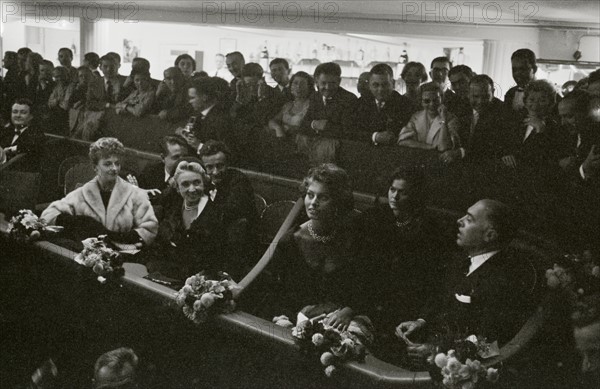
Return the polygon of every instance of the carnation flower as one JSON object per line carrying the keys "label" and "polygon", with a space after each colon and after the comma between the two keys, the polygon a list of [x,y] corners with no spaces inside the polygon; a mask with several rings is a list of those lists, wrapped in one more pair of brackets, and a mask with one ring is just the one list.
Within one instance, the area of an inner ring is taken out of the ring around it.
{"label": "carnation flower", "polygon": [[204,293],[201,297],[199,301],[200,301],[201,305],[207,308],[211,307],[214,303],[216,299],[216,297],[211,293]]}
{"label": "carnation flower", "polygon": [[448,360],[447,366],[450,372],[453,373],[458,373],[458,372],[462,365],[455,357],[450,357]]}
{"label": "carnation flower", "polygon": [[331,377],[332,377],[336,370],[336,367],[334,365],[330,365],[326,367],[325,371],[325,375],[330,378]]}
{"label": "carnation flower", "polygon": [[498,381],[499,377],[498,369],[495,369],[490,367],[490,368],[487,369],[486,375],[486,379],[491,382],[494,383]]}
{"label": "carnation flower", "polygon": [[[461,380],[462,379],[466,379],[470,378],[472,373],[470,367],[466,365],[462,365],[457,373]],[[474,371],[472,372],[476,374],[476,371]]]}
{"label": "carnation flower", "polygon": [[471,381],[467,381],[467,382],[462,383],[461,389],[474,389],[475,387],[475,383]]}
{"label": "carnation flower", "polygon": [[323,335],[319,333],[315,333],[312,337],[312,342],[315,346],[320,347],[324,342],[324,337]]}
{"label": "carnation flower", "polygon": [[435,356],[434,361],[437,367],[442,368],[448,363],[448,359],[444,353],[440,353]]}
{"label": "carnation flower", "polygon": [[193,309],[196,311],[200,311],[203,307],[201,300],[196,300],[193,305]]}
{"label": "carnation flower", "polygon": [[330,366],[334,364],[335,362],[335,356],[330,352],[325,352],[321,355],[320,360],[323,366]]}

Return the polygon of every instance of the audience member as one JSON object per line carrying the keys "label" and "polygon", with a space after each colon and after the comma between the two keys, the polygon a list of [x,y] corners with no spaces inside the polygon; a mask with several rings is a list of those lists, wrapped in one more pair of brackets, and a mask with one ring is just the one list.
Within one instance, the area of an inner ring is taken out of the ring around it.
{"label": "audience member", "polygon": [[504,101],[508,108],[514,112],[519,112],[523,117],[526,116],[525,105],[525,89],[529,84],[531,82],[535,80],[535,73],[537,72],[536,57],[534,52],[528,49],[524,48],[513,52],[511,58],[512,72],[513,78],[517,85],[509,89],[505,94]]}
{"label": "audience member", "polygon": [[84,55],[83,66],[85,66],[89,67],[93,74],[98,77],[102,77],[98,69],[100,65],[100,57],[97,53],[93,52],[89,52]]}
{"label": "audience member", "polygon": [[19,154],[27,153],[27,170],[31,170],[35,171],[39,170],[39,165],[42,159],[42,152],[45,139],[43,131],[37,126],[34,120],[33,103],[27,99],[22,98],[16,100],[12,106],[11,117],[11,124],[0,129],[0,147],[4,150],[7,160]]}
{"label": "audience member", "polygon": [[452,65],[448,57],[444,56],[440,56],[442,57],[437,57],[432,60],[429,74],[433,82],[438,85],[442,94],[442,101],[445,105],[447,101],[452,96],[454,92],[449,88],[449,83],[448,76]]}
{"label": "audience member", "polygon": [[164,72],[164,80],[160,83],[156,92],[156,100],[158,115],[161,120],[166,120],[170,122],[176,122],[183,119],[189,115],[190,111],[190,107],[188,101],[188,91],[186,87],[185,79],[179,68],[175,67],[169,67]]}
{"label": "audience member", "polygon": [[230,82],[230,94],[232,97],[234,101],[237,94],[237,85],[238,81],[242,79],[242,71],[245,64],[245,58],[240,52],[236,51],[226,54],[226,64],[227,68],[233,77]]}
{"label": "audience member", "polygon": [[52,127],[57,133],[66,135],[69,134],[69,111],[70,107],[69,103],[77,85],[77,80],[72,80],[75,82],[71,82],[69,73],[67,69],[61,66],[57,66],[52,72],[54,87],[48,99],[48,105],[50,112]]}
{"label": "audience member", "polygon": [[63,47],[59,49],[58,54],[58,60],[61,66],[67,69],[70,75],[70,79],[74,80],[77,79],[77,69],[72,66],[73,57],[73,53],[71,49]]}
{"label": "audience member", "polygon": [[134,78],[135,74],[142,73],[148,73],[149,82],[153,90],[157,90],[160,81],[154,79],[150,77],[150,63],[147,59],[140,57],[135,57],[132,61],[131,67],[132,67],[130,75],[126,79],[124,83],[124,87],[129,90],[133,91],[135,89]]}
{"label": "audience member", "polygon": [[53,91],[55,84],[53,80],[53,73],[54,67],[52,62],[48,60],[43,60],[39,65],[37,84],[32,96],[33,98],[34,109],[36,117],[42,122],[46,123],[50,120],[48,101],[49,103],[49,98]]}
{"label": "audience member", "polygon": [[588,79],[587,92],[593,96],[600,97],[600,69],[597,69],[589,74]]}
{"label": "audience member", "polygon": [[360,96],[369,96],[371,92],[370,91],[369,83],[371,75],[371,73],[369,72],[364,72],[360,74],[360,75],[357,82],[357,90]]}
{"label": "audience member", "polygon": [[449,112],[453,113],[459,120],[460,124],[460,129],[459,136],[463,139],[467,139],[471,116],[472,116],[472,109],[469,100],[469,81],[475,75],[471,68],[465,65],[458,65],[449,70],[448,76],[453,94],[449,94],[446,100],[444,100],[444,104],[447,108]]}
{"label": "audience member", "polygon": [[119,66],[115,60],[115,56],[106,54],[100,60],[100,68],[103,74],[103,87],[102,89],[104,93],[102,98],[106,108],[114,108],[115,104],[121,101],[129,95],[129,90],[124,85],[126,77],[118,74],[118,70]]}
{"label": "audience member", "polygon": [[411,99],[416,110],[421,106],[419,95],[419,89],[420,85],[426,82],[428,78],[427,72],[424,65],[419,62],[408,62],[403,68],[400,76],[406,86],[406,91],[405,96]]}
{"label": "audience member", "polygon": [[446,108],[442,103],[441,88],[435,81],[421,85],[421,102],[423,109],[413,115],[405,127],[400,132],[398,139],[398,145],[429,150],[437,150],[441,152],[457,148],[461,146],[459,135],[459,124],[458,120],[452,113],[448,112]]}
{"label": "audience member", "polygon": [[354,126],[354,115],[357,103],[357,99],[355,95],[340,86],[341,78],[341,69],[338,64],[331,62],[318,65],[315,70],[314,77],[318,92],[312,95],[308,110],[302,123],[298,141],[303,142],[302,153],[308,157],[311,166],[315,166],[321,163],[334,161],[337,150],[339,146],[339,142],[336,138],[342,137],[345,132]]}
{"label": "audience member", "polygon": [[27,55],[25,63],[24,82],[25,80],[25,97],[33,101],[35,108],[36,98],[36,94],[38,86],[39,72],[39,67],[43,61],[43,57],[38,53],[32,52]]}
{"label": "audience member", "polygon": [[94,367],[94,373],[92,381],[92,389],[131,389],[138,388],[139,379],[138,372],[139,359],[132,349],[122,347],[103,354],[96,360]]}
{"label": "audience member", "polygon": [[150,113],[154,105],[155,95],[155,91],[151,83],[150,74],[147,72],[140,72],[133,75],[133,80],[135,88],[128,97],[115,105],[115,110],[117,114],[130,114],[136,117],[141,117]]}
{"label": "audience member", "polygon": [[215,65],[216,69],[214,74],[213,75],[214,77],[218,77],[223,79],[229,82],[232,80],[233,76],[228,70],[226,65],[225,62],[225,57],[223,54],[219,53],[215,55]]}
{"label": "audience member", "polygon": [[189,81],[196,70],[196,61],[188,54],[180,54],[176,59],[174,65],[180,69],[186,81]]}
{"label": "audience member", "polygon": [[[427,326],[432,334],[438,331],[445,333],[445,328],[455,329],[454,336],[473,335],[486,337],[488,342],[497,341],[501,347],[516,334],[530,313],[532,306],[532,289],[535,277],[522,253],[508,247],[517,230],[517,218],[509,207],[499,201],[486,199],[479,201],[468,209],[466,215],[458,220],[457,244],[471,257],[463,264],[457,264],[451,281],[447,283],[448,290],[430,301],[424,308],[418,320],[401,322],[396,329],[397,338],[405,341]],[[415,345],[408,341],[408,352],[410,357],[424,362],[424,358],[432,354],[428,344]]]}
{"label": "audience member", "polygon": [[73,238],[84,238],[105,234],[113,241],[121,243],[138,244],[149,244],[154,240],[158,229],[158,223],[147,195],[144,191],[130,184],[119,177],[121,166],[121,160],[125,152],[123,144],[114,138],[101,138],[90,145],[89,156],[96,172],[96,178],[71,192],[64,198],[54,202],[42,213],[42,217],[50,224],[62,225]]}
{"label": "audience member", "polygon": [[387,145],[395,143],[401,130],[408,122],[413,113],[412,104],[409,98],[401,95],[394,90],[394,79],[390,67],[384,64],[378,64],[371,69],[369,87],[371,93],[367,96],[361,96],[358,101],[355,115],[356,123],[352,130],[346,129],[346,136],[351,139],[371,142],[375,145]]}
{"label": "audience member", "polygon": [[270,130],[274,131],[277,138],[291,138],[295,141],[296,136],[300,129],[300,126],[305,115],[308,110],[311,95],[314,93],[314,80],[308,73],[300,71],[294,74],[291,79],[290,83],[290,87],[293,100],[285,104],[280,111],[274,118],[270,120],[268,125]]}
{"label": "audience member", "polygon": [[6,51],[3,60],[3,67],[7,70],[2,81],[2,94],[0,103],[0,110],[3,118],[6,122],[10,121],[11,112],[11,108],[15,100],[19,97],[23,97],[25,89],[24,81],[19,75],[19,67],[18,56],[16,52]]}

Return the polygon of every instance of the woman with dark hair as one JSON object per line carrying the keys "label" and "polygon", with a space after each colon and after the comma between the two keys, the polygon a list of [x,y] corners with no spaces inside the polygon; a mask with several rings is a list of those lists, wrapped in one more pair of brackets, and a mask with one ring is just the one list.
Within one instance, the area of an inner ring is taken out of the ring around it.
{"label": "woman with dark hair", "polygon": [[429,296],[434,292],[439,281],[437,277],[443,264],[440,255],[446,253],[452,240],[449,236],[446,240],[438,222],[432,219],[427,213],[425,207],[426,201],[424,172],[418,168],[399,168],[390,176],[385,197],[377,197],[375,206],[360,215],[359,229],[362,242],[361,253],[361,268],[369,284],[376,285],[369,297],[371,301],[367,303],[369,315],[377,321],[376,328],[392,330],[396,318],[408,315],[421,307]]}
{"label": "woman with dark hair", "polygon": [[271,270],[281,283],[276,297],[277,301],[271,306],[280,305],[278,314],[284,314],[293,319],[300,310],[309,317],[322,313],[328,313],[325,323],[340,329],[346,329],[356,313],[351,307],[354,302],[353,296],[359,291],[355,281],[356,274],[354,261],[356,240],[350,219],[353,208],[353,198],[348,174],[342,169],[333,164],[324,164],[311,169],[301,185],[306,213],[309,220],[288,231],[277,244],[274,255]]}
{"label": "woman with dark hair", "polygon": [[196,61],[188,54],[180,54],[176,59],[174,65],[180,69],[186,81],[191,79],[192,76],[196,69]]}
{"label": "woman with dark hair", "polygon": [[296,73],[291,77],[290,84],[290,90],[294,100],[286,103],[275,117],[269,121],[269,129],[272,130],[277,138],[294,137],[297,133],[308,109],[309,105],[310,97],[315,91],[314,80],[308,73],[300,71]]}
{"label": "woman with dark hair", "polygon": [[156,109],[161,120],[166,120],[172,122],[176,122],[187,117],[190,111],[190,107],[188,103],[188,94],[185,77],[178,67],[169,67],[163,72],[164,80],[159,85],[156,92]]}
{"label": "woman with dark hair", "polygon": [[403,68],[400,77],[403,81],[406,86],[406,92],[404,96],[408,97],[414,102],[416,107],[420,107],[419,94],[419,88],[421,84],[427,81],[428,77],[427,72],[425,67],[422,63],[418,62],[408,62]]}

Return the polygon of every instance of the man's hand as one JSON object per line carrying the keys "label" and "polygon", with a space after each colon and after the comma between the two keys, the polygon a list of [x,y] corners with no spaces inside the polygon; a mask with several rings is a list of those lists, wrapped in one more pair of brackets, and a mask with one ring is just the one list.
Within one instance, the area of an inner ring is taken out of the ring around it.
{"label": "man's hand", "polygon": [[407,345],[407,353],[413,367],[420,367],[425,366],[428,357],[432,355],[434,348],[431,344],[416,344],[412,345]]}
{"label": "man's hand", "polygon": [[596,145],[592,145],[592,147],[588,155],[582,165],[582,169],[584,174],[586,178],[590,178],[598,176],[600,169],[600,151]]}
{"label": "man's hand", "polygon": [[452,150],[448,150],[442,153],[439,158],[443,163],[448,164],[452,163],[453,162],[462,158],[462,154],[460,150],[461,149],[456,149]]}
{"label": "man's hand", "polygon": [[354,314],[351,308],[345,306],[345,308],[335,311],[329,314],[325,319],[324,323],[333,327],[341,331],[346,331]]}
{"label": "man's hand", "polygon": [[517,167],[517,163],[516,158],[512,155],[506,155],[508,156],[503,156],[501,159],[505,166],[513,168],[513,169]]}
{"label": "man's hand", "polygon": [[410,335],[415,332],[419,330],[427,324],[424,320],[417,320],[415,321],[409,321],[403,322],[396,327],[395,333],[398,338],[402,339],[406,339]]}
{"label": "man's hand", "polygon": [[375,136],[375,143],[380,144],[392,144],[396,141],[396,137],[392,132],[388,131],[380,131],[382,132],[377,132]]}

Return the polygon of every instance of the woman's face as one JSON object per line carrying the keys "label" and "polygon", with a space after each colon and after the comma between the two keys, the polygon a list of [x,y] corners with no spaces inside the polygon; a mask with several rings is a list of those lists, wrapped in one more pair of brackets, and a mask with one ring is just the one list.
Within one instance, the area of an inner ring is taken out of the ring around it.
{"label": "woman's face", "polygon": [[185,59],[180,60],[177,66],[178,66],[186,78],[192,77],[191,76],[194,70],[192,61],[189,59],[187,59],[183,58]]}
{"label": "woman's face", "polygon": [[198,203],[204,194],[204,183],[202,177],[199,173],[192,171],[183,171],[178,175],[176,183],[178,191],[187,204],[194,204]]}
{"label": "woman's face", "polygon": [[173,71],[166,70],[165,72],[164,70],[164,82],[171,91],[174,92],[175,90],[175,75]]}
{"label": "woman's face", "polygon": [[542,92],[530,92],[525,100],[525,107],[527,108],[529,115],[541,118],[548,116],[551,112],[554,103],[550,97],[546,93]]}
{"label": "woman's face", "polygon": [[431,114],[436,115],[439,107],[441,103],[441,97],[439,92],[426,91],[422,93],[421,103],[424,110]]}
{"label": "woman's face", "polygon": [[404,80],[407,86],[415,88],[419,86],[421,82],[421,80],[422,74],[420,69],[416,67],[411,67],[405,74]]}
{"label": "woman's face", "polygon": [[295,99],[303,99],[309,97],[309,91],[308,82],[305,78],[297,76],[294,79],[290,87],[291,93]]}
{"label": "woman's face", "polygon": [[411,191],[410,184],[406,180],[402,179],[394,179],[388,190],[388,202],[390,207],[396,216],[405,213],[410,210],[411,204]]}
{"label": "woman's face", "polygon": [[113,155],[106,158],[101,158],[98,162],[95,168],[98,179],[103,183],[111,183],[115,182],[120,172],[121,166],[120,157]]}
{"label": "woman's face", "polygon": [[335,212],[335,205],[327,186],[317,181],[312,181],[308,187],[304,200],[305,208],[307,215],[311,220],[330,221],[334,218]]}

